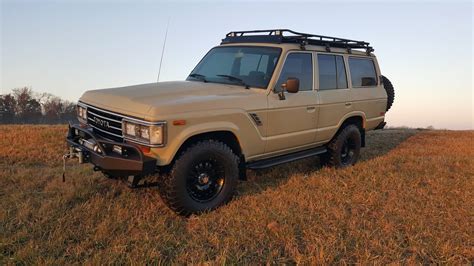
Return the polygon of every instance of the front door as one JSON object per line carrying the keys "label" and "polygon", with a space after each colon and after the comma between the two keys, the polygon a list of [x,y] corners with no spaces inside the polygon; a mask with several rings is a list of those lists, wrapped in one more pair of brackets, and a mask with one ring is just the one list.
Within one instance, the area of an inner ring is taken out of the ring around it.
{"label": "front door", "polygon": [[[317,98],[316,92],[313,88],[314,81],[313,74],[313,57],[311,52],[292,52],[288,53],[278,80],[273,92],[269,94],[268,99],[269,110],[268,115],[267,140],[265,153],[271,153],[311,145],[314,141],[318,117]],[[298,93],[291,93],[285,92],[285,99],[281,100],[278,95],[281,89],[281,85],[289,78],[298,78],[300,84]]]}

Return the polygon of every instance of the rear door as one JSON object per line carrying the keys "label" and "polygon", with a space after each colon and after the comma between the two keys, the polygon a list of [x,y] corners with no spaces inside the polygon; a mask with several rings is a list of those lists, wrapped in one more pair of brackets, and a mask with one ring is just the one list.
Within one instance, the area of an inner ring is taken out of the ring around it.
{"label": "rear door", "polygon": [[315,136],[315,142],[324,142],[331,139],[338,129],[338,125],[342,118],[348,113],[352,111],[351,92],[349,87],[347,65],[345,56],[336,54],[324,53],[317,53],[317,72],[318,82],[319,110],[318,130]]}

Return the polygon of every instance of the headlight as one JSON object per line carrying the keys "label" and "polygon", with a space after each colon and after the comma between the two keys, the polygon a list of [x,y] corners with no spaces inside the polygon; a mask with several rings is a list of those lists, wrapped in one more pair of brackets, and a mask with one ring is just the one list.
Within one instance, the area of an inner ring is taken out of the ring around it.
{"label": "headlight", "polygon": [[80,122],[87,123],[87,111],[86,107],[79,105],[77,105],[77,113],[78,119]]}
{"label": "headlight", "polygon": [[130,140],[134,140],[139,143],[154,145],[164,145],[164,130],[165,124],[159,124],[145,125],[125,120],[123,122],[123,133],[125,138]]}
{"label": "headlight", "polygon": [[139,125],[129,122],[124,122],[125,128],[125,135],[132,136],[130,137],[135,137],[137,136],[137,132],[139,129]]}

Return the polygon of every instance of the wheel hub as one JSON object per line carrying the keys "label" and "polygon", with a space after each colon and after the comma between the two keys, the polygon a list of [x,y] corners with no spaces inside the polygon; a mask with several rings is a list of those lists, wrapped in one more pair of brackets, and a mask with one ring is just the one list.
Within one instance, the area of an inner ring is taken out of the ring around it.
{"label": "wheel hub", "polygon": [[348,140],[345,140],[341,149],[341,159],[343,164],[346,165],[350,164],[355,153],[355,142],[350,139],[346,139]]}
{"label": "wheel hub", "polygon": [[208,174],[206,173],[202,173],[198,176],[198,180],[199,184],[204,185],[209,183],[210,179]]}
{"label": "wheel hub", "polygon": [[211,200],[217,196],[220,192],[224,184],[225,177],[225,173],[223,165],[214,159],[209,159],[196,162],[193,166],[189,174],[186,184],[189,195],[195,200],[199,202],[206,202]]}

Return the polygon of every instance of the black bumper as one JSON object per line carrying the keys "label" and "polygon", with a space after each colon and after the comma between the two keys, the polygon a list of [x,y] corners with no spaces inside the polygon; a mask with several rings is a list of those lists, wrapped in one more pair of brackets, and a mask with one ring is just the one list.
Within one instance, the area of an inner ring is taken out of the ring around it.
{"label": "black bumper", "polygon": [[83,128],[79,125],[70,125],[66,140],[69,146],[77,152],[81,153],[84,162],[92,163],[96,169],[107,173],[114,176],[142,176],[155,173],[156,169],[156,159],[144,155],[142,151],[136,146],[124,143],[107,140],[95,135],[90,128]]}

